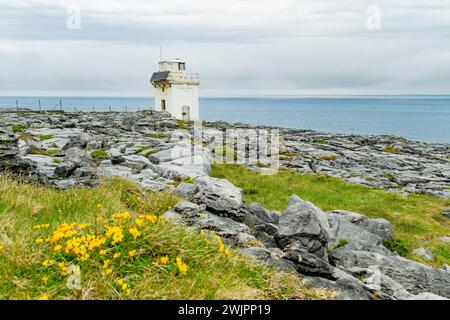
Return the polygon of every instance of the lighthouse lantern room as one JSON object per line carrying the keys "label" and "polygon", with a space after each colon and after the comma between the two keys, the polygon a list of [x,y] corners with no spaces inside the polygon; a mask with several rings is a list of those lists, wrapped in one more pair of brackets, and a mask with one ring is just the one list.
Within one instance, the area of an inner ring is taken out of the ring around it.
{"label": "lighthouse lantern room", "polygon": [[155,109],[159,111],[166,111],[172,114],[175,118],[187,121],[199,119],[199,74],[186,73],[186,63],[179,59],[159,62],[159,71],[152,74],[150,82],[155,88]]}

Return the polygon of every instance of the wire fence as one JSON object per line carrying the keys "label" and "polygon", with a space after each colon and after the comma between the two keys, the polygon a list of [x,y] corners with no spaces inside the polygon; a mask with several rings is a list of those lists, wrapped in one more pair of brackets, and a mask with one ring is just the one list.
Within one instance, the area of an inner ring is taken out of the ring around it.
{"label": "wire fence", "polygon": [[56,104],[50,103],[43,103],[39,98],[34,105],[29,102],[25,103],[21,103],[19,100],[15,100],[15,106],[7,105],[0,105],[0,109],[6,109],[9,111],[44,111],[77,112],[136,112],[147,110],[153,110],[154,108],[150,106],[139,106],[117,105],[107,105],[109,106],[101,105],[94,106],[92,105],[79,105],[77,106],[72,103],[70,104],[65,104],[61,98]]}

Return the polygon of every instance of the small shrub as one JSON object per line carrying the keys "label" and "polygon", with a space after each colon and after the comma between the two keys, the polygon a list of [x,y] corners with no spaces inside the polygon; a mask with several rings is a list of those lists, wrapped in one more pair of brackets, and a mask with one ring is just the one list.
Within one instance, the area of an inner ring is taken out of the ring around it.
{"label": "small shrub", "polygon": [[392,252],[397,252],[399,255],[404,256],[408,255],[411,251],[411,249],[407,246],[405,241],[394,237],[390,237],[383,241],[383,245],[389,250]]}
{"label": "small shrub", "polygon": [[103,149],[97,149],[99,150],[95,150],[92,152],[91,153],[92,158],[96,159],[97,160],[101,160],[108,159],[110,158],[108,153]]}
{"label": "small shrub", "polygon": [[12,125],[12,130],[15,134],[16,133],[20,132],[28,128],[28,125],[24,124],[14,124],[16,125]]}
{"label": "small shrub", "polygon": [[62,163],[62,160],[58,158],[53,158],[52,161],[53,163],[58,164]]}

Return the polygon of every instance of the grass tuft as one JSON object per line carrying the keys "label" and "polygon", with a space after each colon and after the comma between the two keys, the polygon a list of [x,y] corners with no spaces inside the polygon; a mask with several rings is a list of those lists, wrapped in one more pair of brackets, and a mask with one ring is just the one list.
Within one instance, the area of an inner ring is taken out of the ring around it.
{"label": "grass tuft", "polygon": [[[216,235],[181,226],[159,217],[179,200],[169,192],[143,192],[136,184],[119,179],[111,179],[93,188],[76,188],[65,191],[27,183],[2,176],[0,180],[0,299],[223,299],[326,299],[335,297],[331,291],[306,288],[296,274],[277,271],[240,255],[231,248],[226,248]],[[67,286],[74,277],[80,274],[80,286]]]}

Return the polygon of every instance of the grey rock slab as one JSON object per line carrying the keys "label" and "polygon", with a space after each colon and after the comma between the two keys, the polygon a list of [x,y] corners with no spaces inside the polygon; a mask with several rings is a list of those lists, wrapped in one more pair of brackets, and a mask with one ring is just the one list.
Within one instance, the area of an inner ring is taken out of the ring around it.
{"label": "grey rock slab", "polygon": [[198,202],[206,204],[207,208],[214,211],[227,213],[231,215],[239,210],[243,205],[243,201],[242,190],[236,187],[227,180],[208,177],[202,177],[197,179],[196,184],[200,191],[195,196]]}
{"label": "grey rock slab", "polygon": [[385,255],[377,253],[365,251],[347,250],[342,248],[333,252],[331,259],[334,265],[344,270],[349,270],[354,267],[369,268],[379,268],[380,272],[386,275],[404,287],[409,293],[418,294],[424,292],[431,292],[446,297],[450,297],[450,273],[424,265],[414,261],[408,260],[402,257],[394,255]]}
{"label": "grey rock slab", "polygon": [[303,249],[311,253],[314,253],[322,257],[325,257],[325,248],[329,239],[328,231],[330,227],[324,212],[309,202],[302,200],[295,196],[292,196],[289,201],[288,206],[284,214],[279,218],[278,227],[278,234],[276,238],[280,248]]}
{"label": "grey rock slab", "polygon": [[421,247],[413,250],[413,254],[414,254],[420,257],[426,261],[433,261],[435,258],[431,251],[428,250],[422,247]]}

